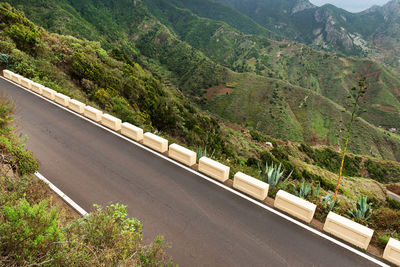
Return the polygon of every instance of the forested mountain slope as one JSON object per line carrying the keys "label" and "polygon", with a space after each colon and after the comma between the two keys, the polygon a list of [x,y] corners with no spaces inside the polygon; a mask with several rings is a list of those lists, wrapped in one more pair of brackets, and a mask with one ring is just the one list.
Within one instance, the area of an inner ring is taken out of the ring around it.
{"label": "forested mountain slope", "polygon": [[[372,61],[340,57],[315,51],[304,45],[288,41],[278,41],[266,37],[270,32],[247,17],[232,9],[206,2],[216,13],[205,18],[199,16],[204,11],[197,1],[172,1],[158,0],[132,1],[71,0],[35,1],[16,0],[10,2],[24,10],[28,17],[51,31],[99,41],[114,59],[123,61],[128,65],[138,62],[158,77],[177,87],[200,106],[213,112],[218,116],[247,126],[280,138],[317,144],[341,145],[340,139],[342,124],[340,117],[348,93],[360,77],[367,76],[369,87],[364,107],[367,111],[363,116],[363,136],[355,135],[351,151],[392,159],[399,159],[399,137],[376,127],[400,128],[399,79],[396,73]],[[236,16],[241,23],[235,25],[230,18]],[[247,104],[252,109],[246,109],[244,99],[248,99]],[[312,102],[327,103],[320,106]],[[187,8],[197,10],[197,15]]]}

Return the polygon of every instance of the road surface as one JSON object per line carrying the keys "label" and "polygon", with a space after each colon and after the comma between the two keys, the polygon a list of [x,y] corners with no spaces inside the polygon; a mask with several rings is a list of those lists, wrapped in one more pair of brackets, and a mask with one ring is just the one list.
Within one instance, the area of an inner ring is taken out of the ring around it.
{"label": "road surface", "polygon": [[127,205],[130,216],[139,218],[144,225],[145,240],[150,241],[158,234],[163,235],[172,247],[168,252],[179,266],[364,266],[376,266],[375,264],[248,201],[119,137],[68,112],[0,78],[0,91],[12,98],[16,106],[15,118],[17,129],[27,136],[27,145],[39,160],[41,173],[88,212],[94,203],[105,204],[112,202],[119,202]]}

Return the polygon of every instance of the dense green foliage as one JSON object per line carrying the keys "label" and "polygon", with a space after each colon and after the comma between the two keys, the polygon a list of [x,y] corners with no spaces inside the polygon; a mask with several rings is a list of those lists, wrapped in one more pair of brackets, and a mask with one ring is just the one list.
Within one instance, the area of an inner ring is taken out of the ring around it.
{"label": "dense green foliage", "polygon": [[[315,164],[328,170],[335,173],[338,173],[340,165],[340,159],[341,161],[340,153],[336,152],[329,148],[326,148],[322,150],[314,150],[309,146],[305,144],[301,144],[300,150],[306,153],[315,163]],[[359,176],[359,171],[361,168],[361,158],[356,156],[357,157],[349,157],[347,154],[345,158],[344,165],[343,174],[347,176]]]}
{"label": "dense green foliage", "polygon": [[15,136],[13,130],[10,125],[13,120],[12,115],[13,109],[13,105],[8,99],[3,96],[0,96],[0,146],[1,162],[7,163],[12,171],[17,172],[23,175],[26,174],[33,173],[38,170],[38,164],[37,160],[33,157],[32,153],[26,149],[25,145],[19,138]]}

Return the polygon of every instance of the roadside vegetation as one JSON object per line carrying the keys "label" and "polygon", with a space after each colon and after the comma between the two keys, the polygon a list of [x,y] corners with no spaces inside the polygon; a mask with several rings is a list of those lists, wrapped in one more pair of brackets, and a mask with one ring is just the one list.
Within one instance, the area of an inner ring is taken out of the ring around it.
{"label": "roadside vegetation", "polygon": [[[106,44],[48,32],[29,21],[23,13],[2,2],[0,6],[0,62],[1,66],[114,115],[147,131],[157,132],[172,143],[176,142],[231,167],[231,175],[239,171],[270,183],[270,198],[281,188],[317,204],[316,218],[323,221],[330,210],[368,225],[376,231],[375,244],[380,244],[389,236],[400,238],[399,204],[386,196],[386,186],[398,187],[400,180],[400,162],[381,159],[386,158],[396,159],[400,150],[400,138],[370,125],[362,120],[356,126],[355,131],[359,138],[355,139],[353,150],[361,154],[345,154],[343,176],[337,201],[332,200],[341,161],[340,146],[330,146],[331,142],[337,144],[336,132],[332,132],[323,115],[340,114],[337,105],[309,90],[302,89],[274,78],[258,76],[251,74],[232,74],[231,81],[225,82],[225,73],[213,80],[207,80],[205,70],[209,64],[221,70],[205,57],[170,36],[161,39],[164,28],[152,19],[146,22],[156,27],[146,32],[137,33],[143,48],[148,42],[152,42],[145,55],[122,44],[100,38],[95,31],[87,31],[94,34],[91,39],[98,39]],[[213,115],[199,109],[205,106],[202,89],[221,83],[234,92],[218,96],[214,100]],[[37,166],[34,161],[27,160],[19,161],[17,155],[14,162],[21,162],[20,172],[32,173]],[[115,207],[102,210],[94,209],[97,216],[107,216],[115,212]],[[301,141],[321,143],[323,133],[330,138],[324,145],[311,146]],[[188,84],[187,89],[199,106],[193,104],[180,88]],[[318,129],[321,135],[303,135],[303,129]],[[378,158],[362,155],[366,147],[372,151]],[[203,62],[198,69],[190,68],[191,74],[181,69]],[[247,118],[246,113],[264,117],[264,121]],[[354,214],[368,214],[357,210],[367,208],[369,216],[352,216],[349,210]],[[20,145],[19,155],[29,157],[29,153]],[[170,71],[171,67],[184,78],[178,80]],[[298,142],[287,142],[288,133],[297,138]],[[185,61],[178,61],[177,55],[183,51]],[[177,59],[168,63],[168,69],[161,62],[172,58]],[[264,104],[272,101],[274,106],[265,110]],[[226,106],[231,103],[238,103],[235,110]],[[302,120],[308,118],[307,124],[298,123],[295,118]],[[340,123],[332,118],[333,129]],[[319,114],[310,114],[311,110],[320,110]],[[4,141],[4,147],[10,147],[10,141]],[[275,44],[272,51],[276,52],[279,46]],[[173,53],[168,49],[172,47],[178,48]],[[275,132],[275,138],[265,132]],[[147,57],[154,54],[159,60]],[[344,119],[349,118],[350,114],[344,113]],[[31,206],[39,203],[27,201]],[[2,122],[12,119],[5,116]],[[303,48],[311,56],[313,52]],[[358,205],[360,196],[364,200]],[[279,49],[289,49],[287,45]],[[250,88],[246,93],[242,88]],[[293,117],[292,111],[299,116]],[[217,114],[230,121],[221,119]],[[84,230],[71,227],[77,231]]]}
{"label": "roadside vegetation", "polygon": [[150,245],[143,244],[142,225],[137,219],[128,217],[126,207],[117,203],[104,208],[95,205],[93,211],[83,218],[61,205],[62,201],[55,199],[48,186],[33,175],[38,169],[38,162],[17,135],[11,125],[12,121],[13,106],[6,97],[0,95],[0,262],[0,266],[148,266],[161,266],[172,265],[164,251],[167,246],[161,237],[157,237]]}

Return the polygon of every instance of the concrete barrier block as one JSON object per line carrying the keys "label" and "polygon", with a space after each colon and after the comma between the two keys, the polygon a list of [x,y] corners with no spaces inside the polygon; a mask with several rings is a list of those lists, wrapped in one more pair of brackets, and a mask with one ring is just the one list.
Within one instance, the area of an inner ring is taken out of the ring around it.
{"label": "concrete barrier block", "polygon": [[310,202],[291,194],[286,192],[280,189],[276,195],[274,203],[274,207],[283,211],[295,217],[308,223],[312,221],[316,209],[316,205]]}
{"label": "concrete barrier block", "polygon": [[24,77],[21,77],[20,80],[20,85],[21,85],[26,88],[31,90],[32,82],[32,81]]}
{"label": "concrete barrier block", "polygon": [[354,245],[364,249],[367,249],[371,239],[374,231],[371,229],[342,216],[339,215],[332,212],[329,212],[323,228],[325,231],[342,239]]}
{"label": "concrete barrier block", "polygon": [[115,131],[117,131],[121,130],[121,120],[111,115],[107,114],[104,114],[102,115],[101,124]]}
{"label": "concrete barrier block", "polygon": [[85,106],[84,109],[84,116],[96,122],[100,122],[102,118],[102,111],[99,110],[90,106]]}
{"label": "concrete barrier block", "polygon": [[42,96],[43,96],[53,101],[55,100],[56,91],[53,90],[49,88],[45,87],[43,87],[42,90]]}
{"label": "concrete barrier block", "polygon": [[171,144],[169,147],[169,157],[170,157],[188,166],[192,166],[192,165],[196,164],[196,160],[197,156],[196,152],[190,150],[177,144]]}
{"label": "concrete barrier block", "polygon": [[121,134],[132,139],[136,141],[140,141],[143,140],[143,129],[142,129],[131,124],[127,122],[123,122],[121,126]]}
{"label": "concrete barrier block", "polygon": [[260,200],[264,200],[267,197],[268,193],[269,186],[268,184],[257,179],[253,177],[247,175],[241,172],[239,172],[235,174],[233,183],[233,187],[255,198]]}
{"label": "concrete barrier block", "polygon": [[149,132],[148,132],[144,134],[143,139],[143,144],[161,153],[163,153],[167,151],[168,149],[168,140],[153,134]]}
{"label": "concrete barrier block", "polygon": [[11,80],[16,83],[19,84],[20,84],[20,82],[21,76],[15,73],[11,73]]}
{"label": "concrete barrier block", "polygon": [[11,80],[12,78],[12,74],[14,73],[8,70],[3,70],[3,76],[8,79]]}
{"label": "concrete barrier block", "polygon": [[211,177],[218,180],[222,182],[224,182],[229,179],[229,175],[230,167],[224,165],[218,162],[213,160],[206,157],[202,157],[199,161],[199,171],[210,176]]}
{"label": "concrete barrier block", "polygon": [[42,95],[42,93],[44,86],[40,84],[33,82],[31,84],[31,89],[32,91],[41,95]]}
{"label": "concrete barrier block", "polygon": [[69,109],[70,109],[75,112],[79,114],[83,114],[84,112],[85,104],[81,102],[74,99],[70,99],[69,102],[69,107],[68,105]]}
{"label": "concrete barrier block", "polygon": [[400,266],[400,241],[396,240],[397,239],[390,238],[388,242],[384,251],[383,258],[395,264]]}
{"label": "concrete barrier block", "polygon": [[56,93],[55,96],[55,102],[65,107],[68,107],[69,105],[70,97],[69,97],[65,95],[60,93]]}

